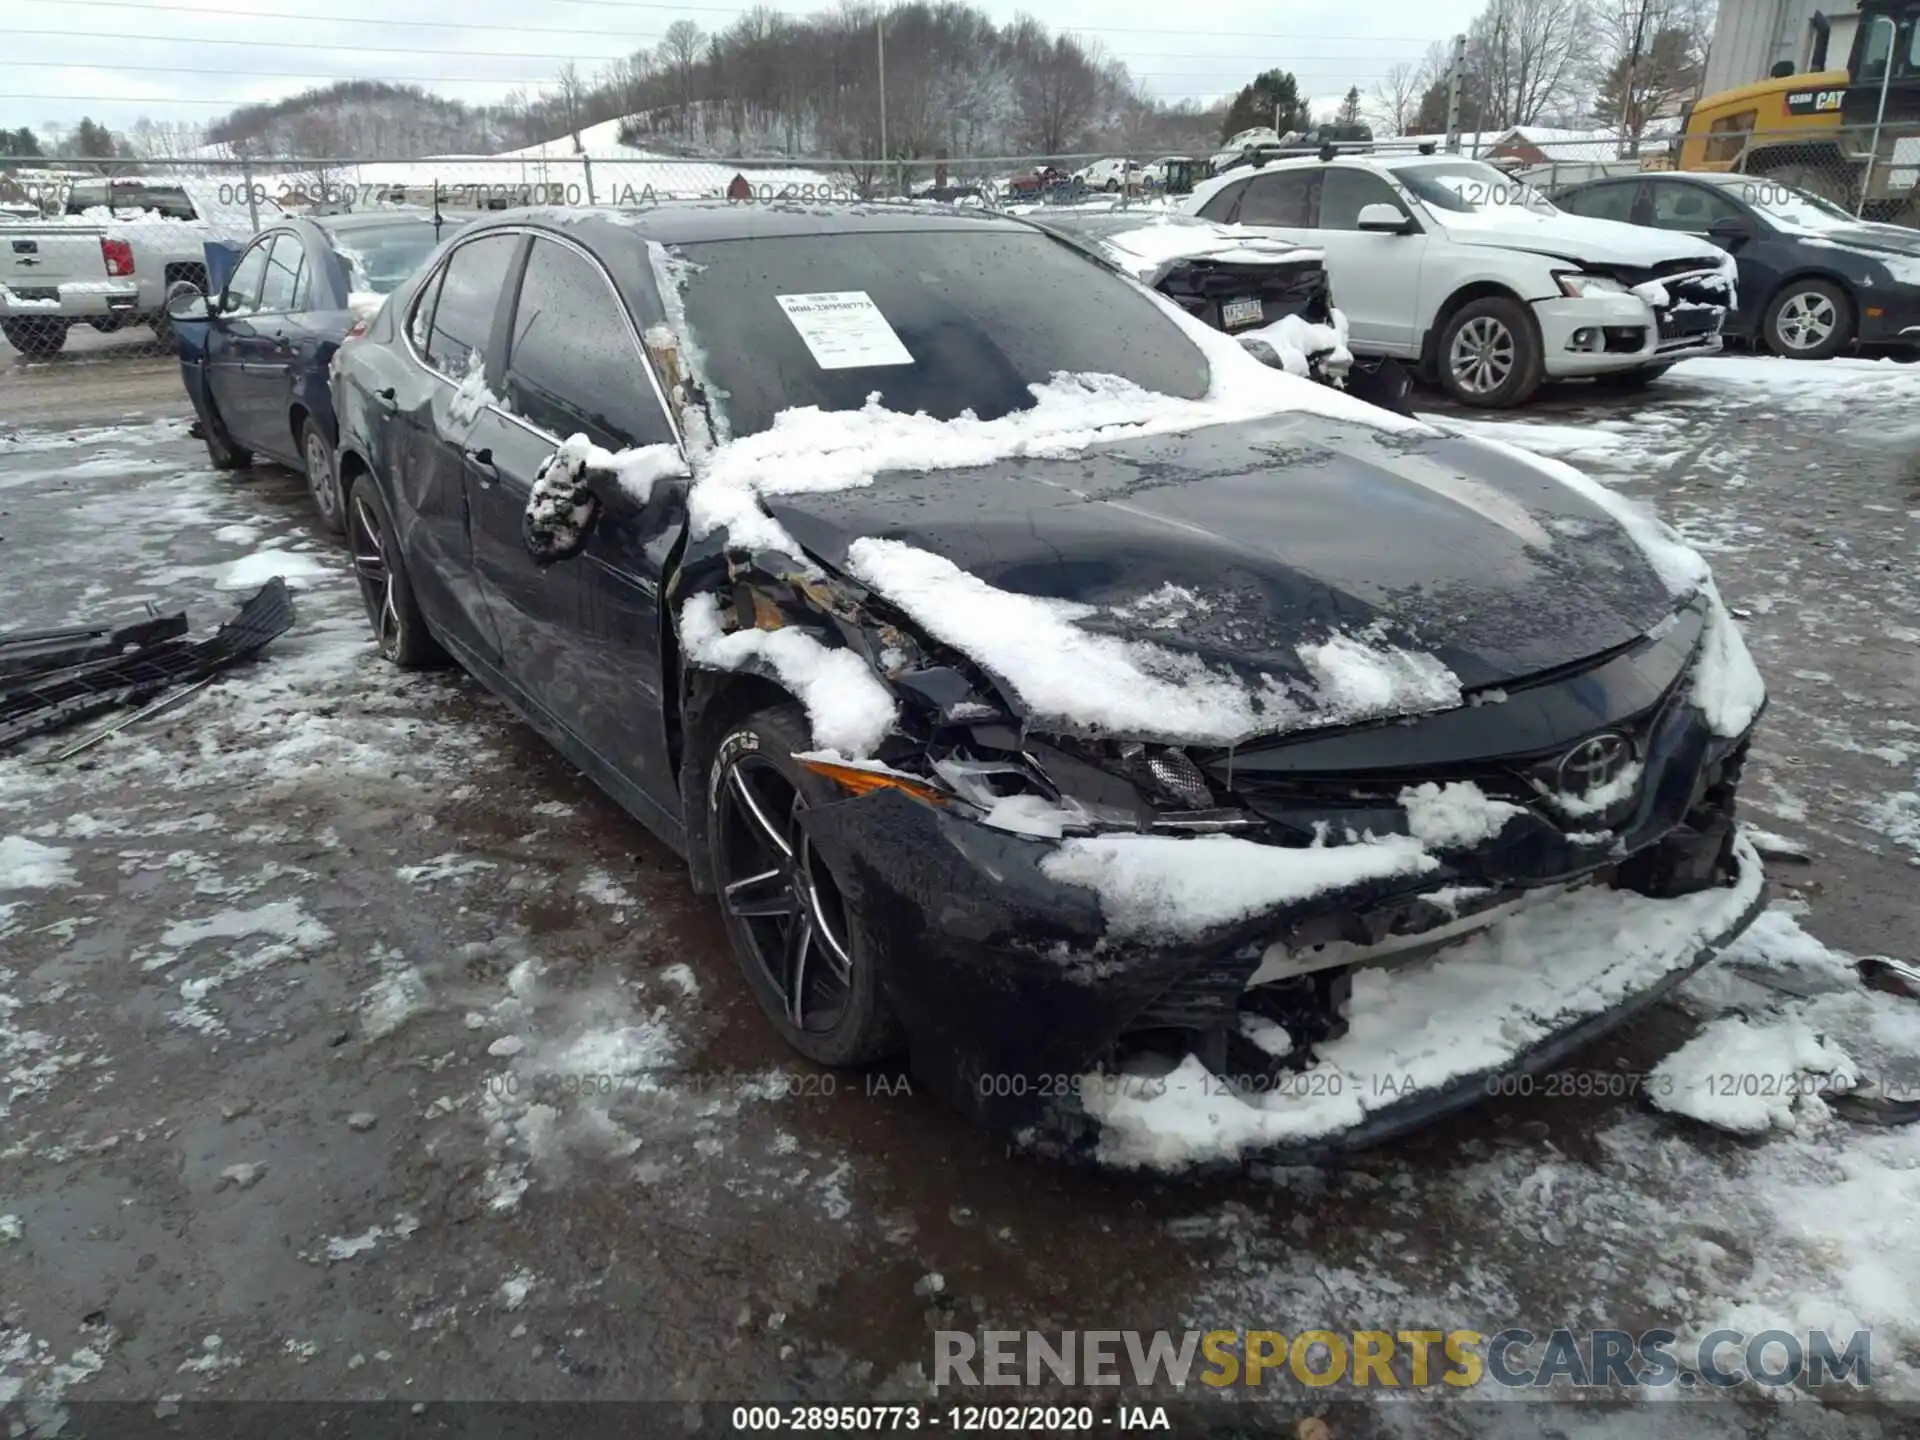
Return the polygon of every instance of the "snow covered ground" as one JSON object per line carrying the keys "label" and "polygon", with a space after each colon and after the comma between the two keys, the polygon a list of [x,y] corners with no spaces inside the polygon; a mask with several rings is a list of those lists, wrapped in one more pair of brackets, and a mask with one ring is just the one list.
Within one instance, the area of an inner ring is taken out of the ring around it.
{"label": "snow covered ground", "polygon": [[[1736,950],[1626,1032],[1568,1061],[1559,1092],[1497,1097],[1410,1139],[1329,1167],[1270,1167],[1199,1181],[1071,1173],[1011,1158],[925,1097],[804,1070],[772,1041],[675,861],[457,674],[399,675],[374,661],[340,550],[315,537],[296,476],[216,476],[175,414],[83,426],[0,421],[0,616],[34,626],[177,599],[209,625],[267,573],[299,580],[297,629],[180,711],[61,766],[0,756],[0,1405],[49,1421],[66,1401],[115,1396],[739,1396],[840,1399],[920,1394],[934,1324],[974,1327],[1575,1328],[1872,1328],[1878,1395],[1920,1401],[1920,1130],[1861,1128],[1828,1102],[1854,1080],[1920,1091],[1920,1005],[1857,987],[1850,954],[1914,956],[1912,895],[1920,859],[1920,605],[1910,581],[1919,510],[1920,369],[1723,359],[1681,366],[1637,405],[1601,404],[1573,388],[1522,416],[1444,421],[1569,460],[1630,497],[1653,500],[1711,560],[1773,693],[1745,790],[1748,816],[1812,857],[1770,862],[1775,906]],[[1840,1416],[1759,1399],[1753,1411],[1691,1405],[1620,1414],[1555,1410],[1567,1435],[1904,1433],[1892,1414]],[[1338,1436],[1540,1434],[1532,1408],[1422,1404],[1344,1416]]]}

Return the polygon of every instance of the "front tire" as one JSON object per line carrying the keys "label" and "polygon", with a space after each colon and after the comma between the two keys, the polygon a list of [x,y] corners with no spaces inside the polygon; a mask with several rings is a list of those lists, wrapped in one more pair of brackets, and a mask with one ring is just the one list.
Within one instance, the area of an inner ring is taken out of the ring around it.
{"label": "front tire", "polygon": [[349,537],[355,571],[377,647],[383,657],[403,670],[424,668],[443,662],[446,655],[429,631],[414,597],[389,510],[370,476],[358,476],[348,495]]}
{"label": "front tire", "polygon": [[806,809],[846,798],[832,783],[804,768],[792,757],[813,747],[810,725],[798,705],[769,708],[730,728],[714,749],[707,784],[708,844],[723,921],[749,990],[789,1047],[818,1064],[839,1067],[872,1063],[899,1050],[901,1031],[881,988],[873,952],[824,859],[811,845],[799,820]]}
{"label": "front tire", "polygon": [[1541,342],[1531,314],[1519,300],[1503,296],[1488,296],[1468,302],[1448,318],[1437,347],[1438,380],[1449,395],[1461,404],[1490,408],[1506,408],[1525,403],[1539,388],[1544,377]]}
{"label": "front tire", "polygon": [[69,326],[65,320],[36,317],[16,318],[0,321],[0,330],[9,345],[28,359],[47,359],[59,353],[66,344]]}
{"label": "front tire", "polygon": [[311,496],[322,527],[334,535],[345,534],[345,507],[335,467],[332,447],[328,444],[317,423],[311,416],[302,421],[300,440],[303,463]]}
{"label": "front tire", "polygon": [[1761,330],[1774,354],[1788,358],[1814,360],[1830,358],[1851,342],[1855,325],[1854,310],[1847,293],[1831,282],[1811,278],[1787,282],[1768,305]]}

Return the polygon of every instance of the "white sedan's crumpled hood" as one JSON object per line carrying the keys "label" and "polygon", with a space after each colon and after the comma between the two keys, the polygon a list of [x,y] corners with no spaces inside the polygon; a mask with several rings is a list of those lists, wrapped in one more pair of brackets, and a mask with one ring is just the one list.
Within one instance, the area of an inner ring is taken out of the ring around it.
{"label": "white sedan's crumpled hood", "polygon": [[1674,260],[1699,258],[1705,268],[1720,266],[1724,252],[1709,242],[1688,235],[1606,220],[1507,206],[1497,213],[1479,212],[1469,215],[1428,210],[1456,243],[1531,251],[1588,263],[1651,266]]}

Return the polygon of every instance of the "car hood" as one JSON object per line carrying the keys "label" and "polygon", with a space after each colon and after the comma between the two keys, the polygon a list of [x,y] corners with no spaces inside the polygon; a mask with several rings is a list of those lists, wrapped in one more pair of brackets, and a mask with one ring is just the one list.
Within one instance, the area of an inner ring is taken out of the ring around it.
{"label": "car hood", "polygon": [[[883,475],[862,489],[765,497],[768,508],[804,548],[829,567],[846,570],[848,546],[862,537],[889,538],[936,554],[998,589],[1096,607],[1081,626],[1190,653],[1258,684],[1262,675],[1305,678],[1298,646],[1365,629],[1391,644],[1429,653],[1453,671],[1465,691],[1504,685],[1590,658],[1637,639],[1673,611],[1675,603],[1641,551],[1605,510],[1517,454],[1449,433],[1390,432],[1310,414],[1110,443],[1063,459],[1018,458],[972,469]],[[1195,602],[1167,604],[1183,592]]]}
{"label": "car hood", "polygon": [[1830,244],[1857,250],[1920,257],[1920,233],[1897,226],[1865,223],[1858,226],[1837,228],[1804,234],[1792,231],[1786,232],[1804,241]]}
{"label": "car hood", "polygon": [[1463,244],[1523,250],[1578,262],[1649,267],[1680,259],[1701,259],[1704,268],[1720,265],[1724,252],[1709,242],[1692,236],[1623,223],[1556,212],[1551,214],[1516,205],[1470,215],[1429,210],[1451,240]]}

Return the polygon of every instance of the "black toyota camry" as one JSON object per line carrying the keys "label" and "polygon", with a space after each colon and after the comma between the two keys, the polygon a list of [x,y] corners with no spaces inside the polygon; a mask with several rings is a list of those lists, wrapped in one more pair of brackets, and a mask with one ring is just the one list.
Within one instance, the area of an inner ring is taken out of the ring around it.
{"label": "black toyota camry", "polygon": [[1734,788],[1765,693],[1703,564],[1664,527],[1563,466],[1398,417],[1273,369],[1078,246],[1014,216],[907,208],[712,205],[628,212],[518,211],[464,229],[340,352],[333,383],[353,557],[380,652],[404,667],[451,657],[501,696],[687,861],[693,887],[716,896],[748,986],[785,1040],[816,1063],[860,1066],[896,1054],[955,1103],[1041,1148],[1162,1166],[1366,1143],[1485,1093],[1489,1078],[1540,1066],[1632,1015],[1745,927],[1763,901],[1759,860],[1734,823]]}

